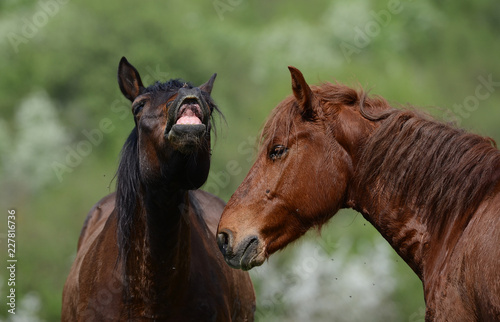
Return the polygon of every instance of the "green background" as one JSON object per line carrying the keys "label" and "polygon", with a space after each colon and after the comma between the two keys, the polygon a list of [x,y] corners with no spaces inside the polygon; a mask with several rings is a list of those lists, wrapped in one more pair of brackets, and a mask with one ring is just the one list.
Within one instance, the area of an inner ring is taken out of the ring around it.
{"label": "green background", "polygon": [[[219,74],[212,93],[228,123],[219,122],[210,177],[204,188],[227,201],[243,179],[254,160],[255,142],[263,123],[273,107],[291,92],[288,65],[299,67],[310,84],[334,80],[383,96],[396,106],[409,104],[424,108],[439,118],[454,121],[471,131],[500,140],[500,93],[500,63],[500,3],[495,1],[359,1],[256,1],[234,0],[198,1],[3,0],[0,4],[0,185],[1,189],[0,258],[2,268],[6,262],[7,209],[16,209],[17,236],[16,317],[6,313],[7,269],[0,269],[0,319],[10,321],[58,321],[60,317],[62,287],[75,254],[78,236],[86,214],[95,202],[113,190],[119,152],[133,124],[128,104],[119,91],[115,75],[119,60],[124,55],[139,70],[145,84],[179,77],[197,84],[205,82],[215,71]],[[362,216],[351,211],[341,211],[319,232],[313,231],[251,272],[258,296],[257,321],[423,321],[424,305],[420,281]],[[66,171],[54,170],[54,164],[67,164]],[[91,143],[86,133],[102,133]],[[490,86],[482,85],[490,78]]]}

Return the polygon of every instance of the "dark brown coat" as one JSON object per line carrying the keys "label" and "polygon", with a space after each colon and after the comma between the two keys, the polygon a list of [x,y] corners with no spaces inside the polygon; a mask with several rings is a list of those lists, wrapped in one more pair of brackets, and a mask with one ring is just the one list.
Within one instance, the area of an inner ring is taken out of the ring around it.
{"label": "dark brown coat", "polygon": [[118,80],[123,94],[132,101],[132,109],[136,125],[124,146],[117,175],[117,192],[107,196],[94,206],[88,215],[80,236],[77,254],[63,291],[62,321],[252,321],[255,308],[255,297],[252,284],[248,274],[228,267],[218,249],[215,238],[216,226],[225,205],[219,198],[197,189],[206,181],[210,165],[210,130],[213,112],[217,109],[210,96],[215,75],[206,83],[197,88],[176,79],[144,88],[137,70],[123,58],[119,65]]}

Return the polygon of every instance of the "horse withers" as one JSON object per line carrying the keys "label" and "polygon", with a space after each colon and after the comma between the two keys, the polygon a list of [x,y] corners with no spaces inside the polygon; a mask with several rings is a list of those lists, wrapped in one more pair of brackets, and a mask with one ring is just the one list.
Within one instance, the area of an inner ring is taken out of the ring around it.
{"label": "horse withers", "polygon": [[248,274],[231,268],[225,262],[216,245],[216,228],[225,203],[215,196],[197,189],[206,181],[209,172],[211,151],[210,135],[214,112],[218,111],[210,95],[216,74],[206,83],[198,87],[179,80],[173,80],[144,87],[138,71],[123,57],[118,68],[118,80],[121,91],[131,102],[135,125],[122,150],[117,176],[117,190],[97,203],[88,214],[79,239],[77,253],[63,291],[62,321],[252,321],[255,308],[254,290]]}
{"label": "horse withers", "polygon": [[500,321],[500,196],[500,153],[492,139],[482,137],[437,121],[413,108],[394,109],[381,97],[371,97],[343,85],[327,83],[310,87],[299,70],[290,66],[293,95],[288,97],[274,109],[262,132],[260,153],[247,176],[228,202],[218,226],[218,243],[227,263],[233,267],[247,270],[262,264],[269,256],[298,238],[311,228],[323,226],[340,208],[352,208],[360,212],[383,236],[419,277],[423,283],[426,306],[426,321]]}

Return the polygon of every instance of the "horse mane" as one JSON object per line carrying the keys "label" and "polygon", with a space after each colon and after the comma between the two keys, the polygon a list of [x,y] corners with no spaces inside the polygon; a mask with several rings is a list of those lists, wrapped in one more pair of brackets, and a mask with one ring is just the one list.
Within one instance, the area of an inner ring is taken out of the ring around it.
{"label": "horse mane", "polygon": [[500,153],[493,139],[476,135],[435,120],[429,116],[412,108],[398,109],[390,108],[374,114],[367,112],[361,103],[360,110],[364,118],[381,123],[361,148],[360,161],[356,168],[358,189],[371,189],[370,195],[385,197],[384,201],[379,197],[375,202],[388,202],[392,209],[402,209],[411,205],[425,221],[433,234],[442,232],[444,224],[457,221],[466,225],[481,203],[498,182],[500,175]]}
{"label": "horse mane", "polygon": [[139,191],[141,184],[139,162],[138,139],[138,131],[136,126],[130,134],[122,148],[120,161],[117,172],[116,207],[118,222],[117,241],[119,252],[118,261],[122,258],[125,262],[130,248],[130,239],[133,225],[134,217],[140,204]]}

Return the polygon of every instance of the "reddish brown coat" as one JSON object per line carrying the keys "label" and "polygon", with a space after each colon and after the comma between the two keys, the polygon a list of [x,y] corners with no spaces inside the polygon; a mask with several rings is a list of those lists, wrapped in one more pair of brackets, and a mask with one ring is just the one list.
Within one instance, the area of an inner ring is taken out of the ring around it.
{"label": "reddish brown coat", "polygon": [[383,98],[369,97],[345,86],[327,83],[317,87],[309,87],[300,71],[290,66],[293,94],[275,108],[263,131],[261,149],[256,161],[243,182],[228,202],[218,227],[218,242],[227,262],[235,268],[249,269],[263,263],[266,258],[298,238],[312,227],[324,224],[341,208],[355,208],[376,228],[422,280],[427,308],[425,321],[500,321],[500,187],[500,152],[491,139],[478,136],[436,121],[420,112],[410,109],[393,109]]}

